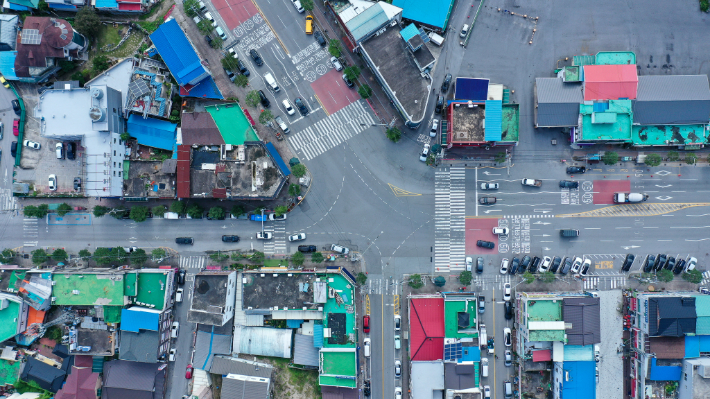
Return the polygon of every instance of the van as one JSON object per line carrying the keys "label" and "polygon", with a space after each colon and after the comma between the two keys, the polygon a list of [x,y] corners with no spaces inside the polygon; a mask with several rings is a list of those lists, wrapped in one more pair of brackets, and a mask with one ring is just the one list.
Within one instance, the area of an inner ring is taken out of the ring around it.
{"label": "van", "polygon": [[428,35],[432,43],[437,44],[435,45],[440,46],[443,44],[444,38],[441,36],[433,32],[430,32]]}
{"label": "van", "polygon": [[276,81],[273,76],[269,73],[264,74],[264,79],[267,84],[268,87],[275,93],[280,91],[280,89]]}
{"label": "van", "polygon": [[199,9],[202,13],[203,12],[206,10],[206,6],[204,2],[203,1],[199,1],[198,6],[199,4]]}
{"label": "van", "polygon": [[364,356],[366,357],[370,357],[370,338],[365,338],[364,341]]}
{"label": "van", "polygon": [[488,377],[489,369],[488,359],[484,357],[484,358],[481,359],[481,377]]}
{"label": "van", "polygon": [[467,36],[469,28],[469,26],[468,24],[464,24],[461,31],[460,36],[461,38],[465,38]]}
{"label": "van", "polygon": [[306,17],[306,21],[305,32],[307,34],[313,34],[313,17],[309,15],[309,16]]}
{"label": "van", "polygon": [[217,27],[217,24],[210,12],[206,12],[204,15],[206,19],[208,19],[211,23],[213,27]]}
{"label": "van", "polygon": [[197,24],[199,24],[199,21],[200,23],[202,19],[199,15],[195,15],[197,16],[193,17],[193,21]]}
{"label": "van", "polygon": [[183,288],[178,288],[176,292],[175,302],[178,303],[183,301]]}
{"label": "van", "polygon": [[215,31],[222,40],[227,40],[227,36],[222,28],[218,26],[219,27],[216,27]]}
{"label": "van", "polygon": [[575,237],[579,236],[579,230],[573,229],[564,229],[560,230],[560,236],[563,237]]}
{"label": "van", "polygon": [[285,134],[286,134],[290,133],[290,129],[280,116],[276,116],[275,119],[278,125]]}
{"label": "van", "polygon": [[504,381],[504,395],[505,399],[509,399],[513,397],[512,386],[511,382],[509,381]]}

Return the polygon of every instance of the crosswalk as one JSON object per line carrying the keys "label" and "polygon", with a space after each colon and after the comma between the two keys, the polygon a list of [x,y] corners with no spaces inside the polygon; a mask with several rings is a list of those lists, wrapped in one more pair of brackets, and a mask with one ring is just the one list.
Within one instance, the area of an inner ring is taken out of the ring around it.
{"label": "crosswalk", "polygon": [[372,117],[370,112],[365,108],[364,100],[359,100],[347,106],[342,109],[299,132],[295,133],[290,136],[289,140],[296,152],[300,152],[306,160],[310,160],[333,148],[355,136],[371,126],[375,121]]}
{"label": "crosswalk", "polygon": [[555,215],[547,214],[538,214],[534,215],[507,215],[501,216],[502,218],[519,219],[541,218],[551,218],[555,217]]}
{"label": "crosswalk", "polygon": [[24,241],[23,245],[26,247],[33,247],[37,246],[38,242],[38,238],[39,224],[38,226],[39,219],[31,218],[23,218],[23,235]]}
{"label": "crosswalk", "polygon": [[460,271],[465,269],[465,167],[452,167],[448,169],[437,171],[435,175],[435,243],[434,247],[435,271],[440,272]]}
{"label": "crosswalk", "polygon": [[373,295],[398,295],[402,293],[402,284],[404,284],[404,280],[400,279],[392,278],[394,279],[368,279],[366,285],[363,287],[366,294]]}
{"label": "crosswalk", "polygon": [[179,258],[179,265],[180,269],[197,269],[202,270],[206,266],[207,260],[207,255],[202,255],[182,256],[182,254]]}
{"label": "crosswalk", "polygon": [[17,202],[16,197],[14,197],[10,189],[0,189],[0,211],[12,211],[17,209]]}
{"label": "crosswalk", "polygon": [[475,285],[477,290],[485,290],[493,288],[503,289],[504,284],[508,283],[514,285],[519,281],[515,281],[516,277],[508,274],[504,275],[497,274],[492,276],[485,276],[475,275],[471,285]]}
{"label": "crosswalk", "polygon": [[590,276],[586,277],[583,281],[583,288],[586,290],[594,289],[603,290],[608,290],[619,289],[625,287],[627,281],[627,277],[623,275],[618,275],[614,276]]}
{"label": "crosswalk", "polygon": [[286,254],[286,220],[279,220],[264,226],[264,232],[272,232],[272,240],[264,240],[264,253],[269,255],[280,254]]}

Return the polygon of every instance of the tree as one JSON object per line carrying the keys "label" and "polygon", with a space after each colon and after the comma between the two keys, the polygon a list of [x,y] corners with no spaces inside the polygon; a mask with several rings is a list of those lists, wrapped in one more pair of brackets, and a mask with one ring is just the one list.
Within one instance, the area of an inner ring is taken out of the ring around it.
{"label": "tree", "polygon": [[305,260],[305,257],[302,252],[295,252],[291,257],[291,262],[296,266],[302,266]]}
{"label": "tree", "polygon": [[696,164],[698,157],[695,153],[691,152],[686,154],[685,160],[687,164],[692,165]]}
{"label": "tree", "polygon": [[107,265],[111,263],[111,261],[110,256],[111,256],[109,248],[100,247],[96,249],[96,250],[93,257],[95,262],[99,265]]}
{"label": "tree", "polygon": [[113,209],[110,214],[116,219],[123,219],[128,214],[130,218],[130,213],[128,209],[124,206],[121,205]]}
{"label": "tree", "polygon": [[48,257],[48,256],[45,250],[41,248],[40,248],[31,252],[32,256],[32,263],[36,265],[40,265],[46,261],[47,261]]}
{"label": "tree", "polygon": [[352,81],[356,80],[359,76],[361,72],[360,68],[356,65],[352,65],[344,69],[344,72],[347,78]]}
{"label": "tree", "polygon": [[668,161],[674,162],[679,160],[680,159],[679,154],[677,151],[669,151],[667,154]]}
{"label": "tree", "polygon": [[82,7],[76,14],[72,27],[91,40],[97,36],[101,26],[101,22],[93,7]]}
{"label": "tree", "polygon": [[270,110],[265,110],[263,111],[262,111],[259,117],[259,122],[264,125],[270,122],[274,117]]}
{"label": "tree", "polygon": [[57,210],[57,214],[62,217],[66,215],[67,213],[71,212],[72,208],[69,204],[65,203],[61,203],[63,204],[58,205]]}
{"label": "tree", "polygon": [[543,272],[540,276],[540,279],[545,283],[550,283],[556,280],[555,274],[549,271],[545,271],[547,272]]}
{"label": "tree", "polygon": [[93,215],[96,217],[101,217],[108,213],[111,209],[111,208],[103,206],[95,206],[93,209]]}
{"label": "tree", "polygon": [[170,207],[170,211],[174,213],[180,214],[184,214],[185,212],[185,203],[181,201],[175,201],[171,203]]}
{"label": "tree", "polygon": [[645,160],[645,164],[651,167],[655,167],[660,165],[662,161],[662,159],[660,155],[654,153],[646,156]]}
{"label": "tree", "polygon": [[14,261],[15,253],[10,249],[4,249],[0,254],[0,263],[3,264],[8,264],[13,262]]}
{"label": "tree", "polygon": [[391,127],[386,130],[386,135],[389,140],[395,143],[397,143],[401,138],[402,133],[401,132],[397,127]]}
{"label": "tree", "polygon": [[47,3],[43,0],[40,0],[38,4],[38,9],[41,11],[49,11],[49,7]]}
{"label": "tree", "polygon": [[166,252],[165,249],[161,248],[156,248],[152,250],[151,254],[154,260],[156,261],[160,259],[161,260],[166,256]]}
{"label": "tree", "polygon": [[672,271],[666,269],[662,269],[657,273],[657,277],[659,281],[664,282],[671,282],[674,278]]}
{"label": "tree", "polygon": [[367,276],[365,273],[359,272],[356,277],[356,280],[357,284],[362,286],[363,285],[366,283],[368,277]]}
{"label": "tree", "polygon": [[259,103],[260,102],[260,98],[259,94],[257,90],[251,90],[246,96],[245,101],[248,105],[252,107],[256,107]]}
{"label": "tree", "polygon": [[427,157],[425,162],[427,166],[430,166],[434,164],[436,159],[435,158],[435,154],[430,152]]}
{"label": "tree", "polygon": [[135,264],[141,266],[146,263],[148,259],[148,256],[143,248],[138,248],[137,250],[133,251],[130,255],[130,260],[132,264]]}
{"label": "tree", "polygon": [[108,69],[110,65],[109,62],[108,58],[104,55],[97,55],[92,62],[92,70],[95,74],[99,74],[104,71]]}
{"label": "tree", "polygon": [[291,169],[292,174],[297,178],[303,177],[305,175],[306,171],[306,167],[302,164],[298,164],[293,166]]}
{"label": "tree", "polygon": [[470,284],[472,280],[472,273],[469,271],[463,271],[459,276],[459,281],[462,285],[466,286],[470,285]]}
{"label": "tree", "polygon": [[197,24],[198,30],[202,33],[206,35],[208,35],[213,32],[213,27],[210,21],[206,19],[204,19]]}
{"label": "tree", "polygon": [[188,207],[187,212],[187,213],[190,217],[194,219],[199,219],[203,217],[204,211],[202,207],[197,204],[193,204]]}
{"label": "tree", "polygon": [[148,207],[144,206],[133,206],[130,210],[130,218],[133,220],[137,222],[142,222],[146,220],[148,216],[149,211]]}
{"label": "tree", "polygon": [[372,89],[366,84],[364,84],[358,88],[358,92],[364,100],[372,96]]}
{"label": "tree", "polygon": [[257,263],[261,263],[263,262],[265,258],[265,254],[262,252],[258,251],[254,251],[254,253],[250,256],[250,260],[253,262]]}
{"label": "tree", "polygon": [[87,259],[91,257],[92,255],[92,254],[89,250],[85,249],[81,249],[78,254],[81,259]]}
{"label": "tree", "polygon": [[300,195],[301,189],[300,185],[296,184],[290,184],[289,189],[289,195],[293,197]]}
{"label": "tree", "polygon": [[311,261],[318,264],[322,263],[324,260],[323,254],[320,252],[314,252],[311,257]]}
{"label": "tree", "polygon": [[531,273],[528,271],[526,271],[523,275],[524,282],[527,284],[531,284],[535,279],[535,276]]}
{"label": "tree", "polygon": [[223,44],[223,40],[220,37],[216,36],[212,39],[212,40],[210,44],[211,47],[215,49],[219,49],[221,48]]}
{"label": "tree", "polygon": [[153,206],[152,211],[153,215],[157,217],[163,217],[166,212],[167,208],[163,205],[159,205],[154,207]]}
{"label": "tree", "polygon": [[702,278],[702,273],[698,270],[697,269],[693,269],[693,270],[683,273],[682,278],[687,281],[697,284],[701,282],[703,277]]}
{"label": "tree", "polygon": [[606,165],[614,165],[619,162],[619,158],[618,153],[612,151],[608,151],[607,153],[606,151],[602,158],[602,162]]}
{"label": "tree", "polygon": [[289,207],[281,205],[283,206],[277,206],[274,210],[275,215],[277,216],[281,216],[286,213],[288,212],[288,208]]}
{"label": "tree", "polygon": [[710,9],[710,2],[707,0],[700,0],[700,7],[701,11],[707,13]]}
{"label": "tree", "polygon": [[234,205],[231,209],[231,215],[234,217],[238,217],[244,214],[245,212],[243,206],[239,205]]}
{"label": "tree", "polygon": [[341,42],[337,39],[331,39],[329,42],[329,46],[328,50],[331,55],[337,58],[341,57],[342,52]]}
{"label": "tree", "polygon": [[24,207],[23,212],[24,216],[29,217],[44,218],[48,213],[48,204],[42,204],[38,206],[29,205]]}
{"label": "tree", "polygon": [[59,248],[53,251],[51,256],[54,261],[58,262],[64,262],[67,260],[68,256],[67,252],[63,249]]}
{"label": "tree", "polygon": [[229,55],[221,59],[221,63],[223,67],[224,68],[228,70],[234,71],[238,70],[238,66],[237,59]]}
{"label": "tree", "polygon": [[199,5],[197,0],[185,0],[183,3],[183,8],[185,13],[189,18],[193,18],[198,15],[199,9]]}
{"label": "tree", "polygon": [[421,275],[417,274],[414,274],[408,277],[408,284],[411,288],[416,289],[420,289],[423,285]]}
{"label": "tree", "polygon": [[225,212],[224,208],[217,206],[210,208],[208,212],[208,216],[213,219],[219,220],[223,220],[225,217]]}
{"label": "tree", "polygon": [[302,0],[301,2],[300,0],[301,6],[305,9],[303,10],[309,11],[309,12],[313,10],[314,6],[314,4],[312,0]]}
{"label": "tree", "polygon": [[[245,87],[248,85],[249,81],[248,77],[245,76],[240,74],[235,77],[234,84],[238,86],[239,87]],[[238,102],[238,99],[236,99],[236,102]]]}
{"label": "tree", "polygon": [[130,140],[131,137],[129,133],[127,132],[123,132],[125,133],[121,133],[120,138],[121,140],[125,142],[129,140]]}
{"label": "tree", "polygon": [[505,162],[507,158],[507,156],[505,152],[498,152],[495,156],[495,162],[499,164]]}

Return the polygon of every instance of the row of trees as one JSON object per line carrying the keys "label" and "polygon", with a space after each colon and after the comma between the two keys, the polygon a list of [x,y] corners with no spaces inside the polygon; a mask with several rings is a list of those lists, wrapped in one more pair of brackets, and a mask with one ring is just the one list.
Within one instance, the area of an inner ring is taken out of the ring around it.
{"label": "row of trees", "polygon": [[[79,251],[78,255],[81,260],[92,260],[98,265],[105,266],[131,263],[135,265],[142,266],[149,260],[152,255],[152,260],[158,260],[166,257],[166,251],[161,248],[155,248],[149,256],[144,249],[139,248],[129,253],[123,247],[107,248],[97,248],[93,255],[89,250],[85,249]],[[67,252],[61,248],[56,249],[50,253],[44,249],[39,248],[31,252],[31,259],[33,264],[40,265],[50,260],[57,262],[66,262],[68,258]],[[15,253],[9,249],[5,249],[0,256],[0,261],[5,264],[11,263],[14,259]]]}

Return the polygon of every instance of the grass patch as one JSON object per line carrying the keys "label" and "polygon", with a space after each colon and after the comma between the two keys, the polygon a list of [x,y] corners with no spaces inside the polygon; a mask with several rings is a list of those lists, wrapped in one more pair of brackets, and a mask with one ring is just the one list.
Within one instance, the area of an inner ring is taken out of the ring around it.
{"label": "grass patch", "polygon": [[103,25],[103,23],[99,31],[98,39],[99,49],[103,48],[106,44],[112,44],[114,45],[119,43],[121,39],[120,31],[122,26],[117,28],[109,25]]}
{"label": "grass patch", "polygon": [[288,261],[284,259],[265,259],[262,264],[266,267],[279,267],[279,265],[284,266],[288,266]]}
{"label": "grass patch", "polygon": [[154,21],[137,21],[137,24],[141,26],[143,28],[150,33],[154,33],[157,29],[163,22],[162,18]]}

